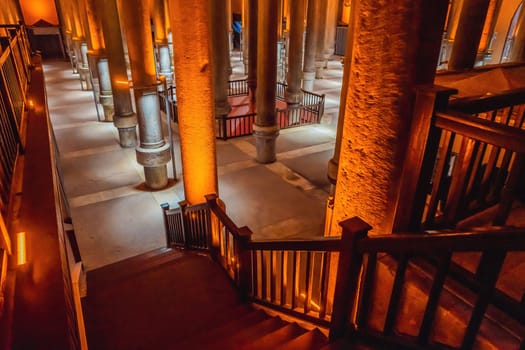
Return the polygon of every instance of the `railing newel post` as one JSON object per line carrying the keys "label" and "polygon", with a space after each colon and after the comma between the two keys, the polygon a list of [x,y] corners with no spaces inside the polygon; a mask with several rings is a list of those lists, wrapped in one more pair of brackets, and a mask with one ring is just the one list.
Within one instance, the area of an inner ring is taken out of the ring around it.
{"label": "railing newel post", "polygon": [[167,247],[170,247],[171,245],[170,233],[170,229],[167,216],[168,215],[167,212],[170,208],[170,207],[169,203],[165,202],[163,203],[161,203],[160,206],[163,211],[163,215],[165,228],[166,240]]}
{"label": "railing newel post", "polygon": [[250,287],[252,279],[251,272],[251,252],[248,246],[251,240],[252,231],[248,227],[244,226],[239,229],[239,235],[238,240],[236,246],[236,260],[238,272],[238,279],[237,284],[240,290],[241,298],[246,299],[249,297],[250,291]]}
{"label": "railing newel post", "polygon": [[181,211],[182,231],[183,238],[184,242],[184,245],[187,249],[188,245],[187,228],[187,218],[186,209],[189,203],[185,200],[178,202]]}
{"label": "railing newel post", "polygon": [[333,303],[333,309],[329,335],[330,341],[341,337],[346,333],[349,316],[354,308],[358,289],[359,276],[360,274],[363,254],[357,251],[357,242],[362,239],[367,237],[368,232],[372,227],[358,217],[353,217],[343,221],[339,224],[343,229],[338,265],[335,289]]}

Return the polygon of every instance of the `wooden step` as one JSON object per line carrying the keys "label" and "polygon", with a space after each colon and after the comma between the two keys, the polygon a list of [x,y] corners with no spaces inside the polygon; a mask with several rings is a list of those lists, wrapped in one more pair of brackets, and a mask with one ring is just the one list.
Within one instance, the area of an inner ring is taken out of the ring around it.
{"label": "wooden step", "polygon": [[295,323],[290,323],[283,327],[255,340],[248,344],[244,345],[243,350],[260,350],[273,349],[280,345],[292,340],[303,334],[308,331]]}
{"label": "wooden step", "polygon": [[125,259],[109,265],[104,266],[87,272],[88,289],[90,285],[101,285],[124,279],[156,267],[172,262],[185,256],[185,252],[175,249],[163,247],[135,256]]}
{"label": "wooden step", "polygon": [[238,349],[254,340],[265,336],[286,326],[287,322],[283,321],[280,317],[272,317],[262,321],[249,327],[242,328],[231,334],[224,335],[223,340],[215,342],[213,347],[219,350],[224,349]]}
{"label": "wooden step", "polygon": [[275,348],[281,350],[295,350],[299,349],[304,350],[317,350],[321,348],[328,343],[328,339],[319,329],[315,328],[315,329],[307,332]]}
{"label": "wooden step", "polygon": [[264,312],[260,310],[252,310],[252,311],[239,317],[235,317],[235,315],[228,313],[231,317],[229,320],[222,324],[218,324],[215,328],[210,328],[194,335],[177,344],[175,348],[179,349],[192,349],[209,348],[212,342],[217,341],[224,338],[224,337],[238,332],[246,327],[249,327],[269,318],[269,316]]}

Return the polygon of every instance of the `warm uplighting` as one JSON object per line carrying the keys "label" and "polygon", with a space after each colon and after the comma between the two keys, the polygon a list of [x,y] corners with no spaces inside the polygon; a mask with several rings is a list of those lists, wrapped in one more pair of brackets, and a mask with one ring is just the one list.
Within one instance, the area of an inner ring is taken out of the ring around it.
{"label": "warm uplighting", "polygon": [[34,101],[31,99],[29,99],[28,102],[28,106],[29,110],[33,110],[34,108]]}
{"label": "warm uplighting", "polygon": [[115,80],[114,83],[115,85],[126,86],[126,87],[130,85],[128,80]]}
{"label": "warm uplighting", "polygon": [[23,265],[27,262],[26,249],[26,233],[24,232],[18,232],[17,235],[17,265]]}
{"label": "warm uplighting", "polygon": [[21,0],[20,4],[25,22],[26,23],[31,25],[39,21],[39,20],[43,20],[53,25],[59,25],[55,7],[55,2],[52,0]]}

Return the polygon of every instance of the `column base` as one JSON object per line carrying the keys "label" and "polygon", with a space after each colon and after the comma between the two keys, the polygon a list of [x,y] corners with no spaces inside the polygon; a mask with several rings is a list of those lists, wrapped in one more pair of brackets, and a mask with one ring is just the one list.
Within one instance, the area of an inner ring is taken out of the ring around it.
{"label": "column base", "polygon": [[276,148],[275,150],[276,139],[279,134],[279,129],[277,125],[273,126],[260,126],[254,123],[253,128],[253,134],[255,138],[256,144],[256,161],[263,164],[275,162],[276,158]]}
{"label": "column base", "polygon": [[125,148],[134,147],[137,145],[137,135],[136,133],[137,117],[135,113],[132,113],[124,115],[119,115],[115,114],[113,122],[116,128],[117,126],[119,133],[119,141],[121,146]]}
{"label": "column base", "polygon": [[316,71],[315,74],[315,78],[318,79],[324,79],[325,75],[324,61],[316,61],[315,64]]}
{"label": "column base", "polygon": [[227,100],[225,101],[215,101],[215,113],[217,117],[224,116],[225,116],[230,112],[232,108],[228,101]]}
{"label": "column base", "polygon": [[124,148],[129,148],[136,147],[137,145],[137,139],[136,130],[135,126],[130,128],[118,128],[120,146]]}
{"label": "column base", "polygon": [[145,182],[147,187],[153,190],[158,190],[163,188],[167,186],[168,184],[167,165],[160,165],[162,166],[150,167],[144,167]]}
{"label": "column base", "polygon": [[100,94],[99,99],[101,104],[102,104],[104,112],[104,121],[107,122],[111,122],[113,121],[114,111],[113,99],[112,95],[106,95]]}
{"label": "column base", "polygon": [[136,148],[136,155],[138,163],[144,166],[145,182],[147,187],[154,190],[163,188],[168,184],[167,167],[166,165],[169,161],[171,157],[170,154],[170,143],[166,143],[163,145],[156,148],[149,149],[138,146]]}
{"label": "column base", "polygon": [[328,163],[327,170],[327,175],[328,179],[332,185],[335,185],[336,183],[338,171],[338,162],[333,158],[331,158]]}
{"label": "column base", "polygon": [[297,105],[301,103],[302,99],[302,92],[300,91],[291,91],[287,88],[285,91],[284,95],[286,103],[288,104]]}

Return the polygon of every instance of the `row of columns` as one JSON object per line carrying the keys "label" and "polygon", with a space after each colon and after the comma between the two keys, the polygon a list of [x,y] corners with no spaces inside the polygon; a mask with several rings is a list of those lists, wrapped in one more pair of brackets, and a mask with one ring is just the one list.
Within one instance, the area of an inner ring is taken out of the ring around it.
{"label": "row of columns", "polygon": [[[360,215],[380,231],[392,226],[397,202],[402,160],[405,154],[410,122],[412,89],[417,84],[433,82],[448,0],[439,0],[428,6],[419,1],[405,0],[386,5],[373,0],[352,1],[354,8],[349,30],[337,147],[332,160],[331,178],[338,181],[334,191],[334,220],[329,234],[336,234],[340,231],[335,223],[349,215]],[[177,0],[169,0],[171,27],[178,37],[174,42],[174,62],[181,135],[181,148],[186,199],[191,203],[201,202],[205,193],[217,192],[217,174],[215,154],[215,115],[224,115],[224,93],[229,64],[223,52],[228,52],[227,25],[224,2],[218,1],[209,8],[202,3],[190,4]],[[105,33],[119,32],[114,20],[116,11],[121,16],[128,41],[128,46],[139,129],[138,161],[145,166],[146,183],[153,188],[164,187],[167,181],[166,164],[169,159],[168,146],[162,137],[157,91],[157,78],[150,27],[150,2],[138,0],[121,2],[119,12],[114,1],[97,0],[105,16],[113,16],[113,21],[101,19],[111,80],[116,120],[133,120],[132,104],[124,98],[127,80],[120,47],[109,45],[123,40]],[[246,0],[248,24],[248,81],[252,98],[256,97],[257,118],[254,127],[258,162],[265,163],[275,161],[275,140],[278,134],[275,110],[275,95],[278,22],[274,13],[279,1]],[[304,0],[290,3],[290,44],[287,101],[290,105],[297,104],[301,71],[302,35],[304,28]],[[315,73],[326,54],[325,46],[320,56],[317,43],[327,40],[315,24],[315,18],[322,8],[333,9],[335,4],[328,0],[309,0],[307,18],[313,24],[307,27],[303,73]],[[119,67],[120,85],[115,79],[114,66]],[[121,61],[112,60],[112,55],[120,57]],[[132,128],[130,122],[120,129]],[[212,46],[213,60],[208,48]],[[111,10],[106,3],[113,3]],[[323,17],[327,20],[329,11]]]}

